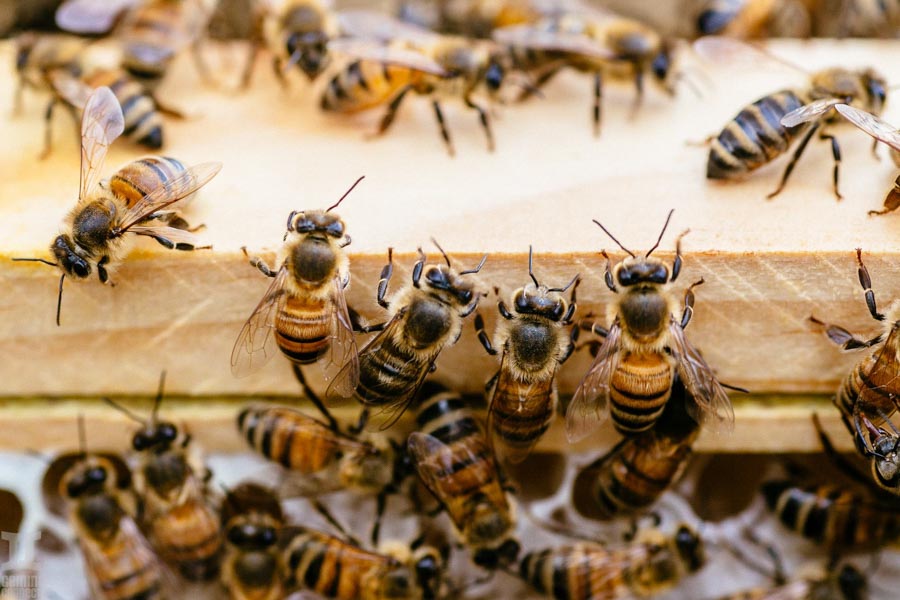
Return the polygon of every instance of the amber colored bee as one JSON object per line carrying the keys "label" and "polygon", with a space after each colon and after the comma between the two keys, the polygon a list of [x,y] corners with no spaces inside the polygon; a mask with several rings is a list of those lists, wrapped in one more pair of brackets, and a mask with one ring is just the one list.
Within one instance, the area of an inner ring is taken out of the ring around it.
{"label": "amber colored bee", "polygon": [[695,49],[706,58],[728,64],[742,58],[757,59],[788,66],[806,75],[810,79],[806,88],[781,90],[764,96],[740,111],[711,142],[706,174],[708,179],[738,179],[778,158],[794,147],[794,152],[782,175],[779,186],[766,197],[772,198],[783,190],[796,164],[814,135],[831,143],[834,158],[833,183],[834,192],[838,199],[842,197],[838,189],[840,150],[837,139],[828,132],[837,119],[832,107],[840,101],[880,115],[886,99],[886,80],[873,69],[851,70],[839,67],[825,69],[812,73],[798,66],[788,63],[756,46],[721,37],[705,37],[695,42]]}
{"label": "amber colored bee", "polygon": [[434,368],[439,354],[446,345],[455,343],[461,334],[464,319],[476,309],[480,295],[465,276],[479,272],[487,259],[486,254],[475,268],[457,272],[453,269],[446,253],[432,240],[441,252],[447,265],[426,264],[426,254],[418,248],[419,258],[412,269],[412,285],[399,289],[388,302],[386,296],[393,270],[392,247],[388,252],[388,263],[382,270],[377,290],[377,302],[392,314],[382,331],[359,352],[358,384],[353,381],[354,367],[352,362],[345,366],[330,385],[327,393],[329,397],[346,398],[354,397],[367,407],[378,407],[385,416],[381,429],[389,427],[400,417],[414,398],[425,378]]}
{"label": "amber colored bee", "polygon": [[349,541],[307,528],[296,528],[297,532],[284,551],[284,560],[288,570],[287,589],[308,589],[326,598],[341,600],[430,600],[436,598],[441,576],[442,563],[440,557],[433,548],[423,546],[412,552],[377,553],[365,550]]}
{"label": "amber colored bee", "polygon": [[[512,313],[502,299],[497,305],[502,319],[498,321],[493,345],[484,330],[484,323],[480,314],[476,314],[475,325],[479,340],[489,354],[497,355],[502,349],[501,368],[488,385],[488,389],[493,387],[489,402],[488,428],[491,432],[495,450],[499,447],[498,455],[514,463],[521,462],[549,427],[555,415],[558,399],[555,381],[556,372],[572,353],[577,329],[573,329],[571,334],[564,331],[564,327],[571,325],[576,308],[575,296],[579,277],[575,277],[563,288],[550,288],[540,285],[532,270],[532,251],[529,247],[529,274],[534,284],[518,289],[511,297]],[[566,302],[562,294],[572,286],[570,303]]]}
{"label": "amber colored bee", "polygon": [[30,258],[13,260],[35,261],[58,267],[61,271],[56,321],[59,325],[63,281],[67,275],[79,279],[88,279],[94,266],[102,283],[109,281],[108,267],[123,250],[123,236],[128,233],[153,238],[168,249],[189,250],[203,247],[184,220],[169,207],[191,195],[219,172],[221,163],[204,163],[188,169],[173,159],[150,158],[132,162],[113,175],[108,185],[95,186],[109,146],[124,130],[124,117],[115,96],[109,88],[101,87],[93,92],[86,103],[81,127],[82,137],[81,168],[78,204],[68,215],[63,233],[54,240],[50,249],[57,262]]}
{"label": "amber colored bee", "polygon": [[869,598],[866,577],[857,569],[849,564],[844,566],[838,571],[832,571],[825,573],[817,573],[795,578],[790,581],[779,583],[774,587],[753,589],[721,597],[717,600],[864,600]]}
{"label": "amber colored bee", "polygon": [[636,112],[642,102],[646,77],[669,95],[674,95],[676,81],[680,75],[674,67],[675,58],[674,47],[656,31],[644,23],[595,8],[591,11],[567,12],[541,20],[537,23],[497,29],[493,34],[493,39],[508,49],[513,67],[532,75],[535,80],[535,87],[540,88],[564,68],[570,68],[593,75],[594,90],[593,115],[594,134],[599,136],[602,110],[601,102],[604,79],[634,82],[636,94],[632,112]]}
{"label": "amber colored bee", "polygon": [[132,438],[132,447],[135,452],[138,464],[133,473],[133,486],[141,504],[140,519],[152,542],[162,558],[177,568],[185,578],[192,580],[205,580],[214,577],[218,571],[223,542],[219,519],[211,505],[206,483],[211,476],[196,445],[191,445],[191,435],[179,431],[174,423],[159,420],[157,415],[162,396],[165,374],[163,374],[153,410],[148,420],[141,419],[126,408],[108,400],[111,405],[142,425]]}
{"label": "amber colored bee", "polygon": [[706,0],[697,18],[697,30],[702,35],[721,35],[738,38],[807,37],[811,34],[812,23],[810,13],[806,3],[801,0]]}
{"label": "amber colored bee", "polygon": [[618,547],[609,547],[592,543],[580,543],[531,552],[525,555],[520,563],[519,573],[523,580],[540,592],[558,600],[595,600],[631,597],[650,597],[670,589],[687,576],[701,569],[706,562],[702,539],[688,526],[682,524],[674,535],[668,535],[655,528],[639,530],[635,539],[629,544]]}
{"label": "amber colored bee", "polygon": [[693,316],[694,287],[702,283],[702,278],[685,291],[683,308],[679,307],[669,288],[680,274],[682,262],[679,237],[676,246],[676,255],[671,270],[663,261],[649,257],[659,244],[674,211],[670,211],[665,224],[654,246],[641,258],[623,246],[597,220],[593,221],[630,256],[613,267],[605,250],[601,252],[606,259],[605,281],[608,288],[616,294],[622,293],[609,307],[609,320],[613,323],[608,331],[594,325],[591,329],[605,338],[591,367],[579,385],[567,410],[567,433],[570,441],[578,440],[589,434],[611,413],[614,426],[623,435],[633,435],[649,430],[661,415],[670,397],[676,371],[693,402],[687,405],[688,413],[698,422],[713,419],[728,428],[733,422],[733,410],[728,396],[699,352],[685,339],[684,330]]}
{"label": "amber colored bee", "polygon": [[409,436],[407,446],[420,479],[447,511],[459,538],[469,550],[475,563],[487,569],[506,568],[516,560],[521,545],[514,537],[516,525],[513,501],[504,489],[501,473],[480,424],[475,419],[461,396],[435,385],[429,385],[417,410],[416,423],[418,429]]}
{"label": "amber colored bee", "polygon": [[[603,456],[579,472],[574,484],[573,501],[576,509],[582,514],[591,518],[608,519],[623,515],[631,515],[645,510],[654,504],[682,475],[692,455],[692,446],[699,434],[700,426],[689,414],[688,407],[693,400],[689,397],[676,372],[670,398],[653,428],[638,436],[625,438]],[[582,488],[587,493],[579,493]]]}
{"label": "amber colored bee", "polygon": [[254,483],[244,483],[229,491],[224,501],[221,518],[226,537],[225,556],[222,564],[221,579],[232,600],[280,600],[286,596],[284,585],[285,573],[281,550],[278,546],[279,536],[285,521],[280,502],[272,491]]}
{"label": "amber colored bee", "polygon": [[388,106],[375,135],[383,135],[390,127],[403,100],[410,92],[430,98],[443,140],[451,157],[455,152],[444,117],[441,101],[452,98],[461,99],[465,106],[477,112],[486,136],[489,150],[493,151],[495,145],[487,110],[475,100],[474,95],[483,87],[490,97],[495,97],[502,87],[506,72],[506,57],[491,45],[456,36],[444,36],[367,11],[341,13],[342,30],[351,37],[332,41],[328,48],[350,58],[349,63],[332,77],[323,93],[320,104],[322,110],[340,113],[355,113],[384,105]]}

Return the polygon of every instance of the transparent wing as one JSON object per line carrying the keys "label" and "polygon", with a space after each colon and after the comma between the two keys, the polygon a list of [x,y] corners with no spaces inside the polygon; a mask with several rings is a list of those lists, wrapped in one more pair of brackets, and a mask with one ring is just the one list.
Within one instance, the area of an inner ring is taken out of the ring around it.
{"label": "transparent wing", "polygon": [[425,45],[433,43],[441,37],[425,28],[399,20],[384,13],[367,10],[347,10],[338,13],[337,18],[340,30],[344,35],[355,38],[379,40],[386,43],[399,39]]}
{"label": "transparent wing", "polygon": [[671,343],[670,349],[676,361],[678,372],[688,394],[693,397],[694,402],[685,403],[689,413],[697,422],[716,430],[732,430],[734,422],[734,413],[730,399],[710,368],[700,354],[685,337],[681,324],[673,319],[670,323],[669,328]]}
{"label": "transparent wing", "polygon": [[102,34],[111,30],[121,13],[135,3],[138,0],[66,0],[58,8],[55,14],[56,25],[66,31],[82,34]]}
{"label": "transparent wing", "polygon": [[177,177],[167,181],[165,185],[160,186],[139,200],[127,211],[121,216],[116,228],[119,234],[126,232],[132,227],[159,211],[173,204],[195,192],[213,178],[221,170],[221,163],[215,162],[209,162],[191,167]]}
{"label": "transparent wing", "polygon": [[566,52],[606,60],[614,58],[615,54],[595,40],[583,35],[558,31],[550,31],[528,25],[518,25],[497,29],[492,33],[494,41],[505,46],[517,46],[542,50]]}
{"label": "transparent wing", "polygon": [[781,119],[781,124],[786,127],[794,127],[820,118],[838,104],[842,103],[843,100],[832,98],[816,100],[790,112]]}
{"label": "transparent wing", "polygon": [[705,36],[693,41],[693,49],[700,57],[712,63],[727,66],[739,66],[743,65],[756,66],[771,66],[776,64],[804,74],[809,74],[809,70],[785,60],[770,52],[761,45],[723,36]]}
{"label": "transparent wing", "polygon": [[112,91],[107,87],[100,87],[93,91],[87,100],[82,118],[81,135],[81,159],[79,199],[84,200],[93,187],[105,161],[109,145],[124,131],[124,117],[118,101]]}
{"label": "transparent wing", "polygon": [[344,365],[332,381],[326,392],[326,397],[330,403],[338,403],[353,397],[359,382],[360,362],[371,353],[376,352],[387,339],[393,335],[400,323],[403,311],[398,311],[388,324],[359,352],[355,364],[350,362]]}
{"label": "transparent wing", "polygon": [[231,358],[232,373],[237,377],[244,377],[261,367],[278,352],[275,334],[275,319],[287,299],[284,284],[289,271],[282,265],[263,297],[241,329],[232,351]]}
{"label": "transparent wing", "polygon": [[[877,389],[882,389],[886,392],[887,400],[892,403],[895,409],[900,409],[900,398],[896,392],[900,387],[900,361],[898,361],[898,350],[900,350],[900,333],[897,328],[893,328],[887,338],[881,346],[876,356],[875,361],[867,375],[867,381]],[[884,423],[884,418],[877,414],[878,410],[871,410],[870,419],[876,424]],[[878,408],[884,413],[889,407],[872,407],[873,409]],[[865,409],[864,405],[859,407]]]}
{"label": "transparent wing", "polygon": [[358,384],[359,378],[359,353],[344,291],[344,286],[339,276],[335,276],[332,283],[331,322],[334,329],[330,347],[329,361],[325,368],[325,381],[331,380],[335,371],[342,370],[346,367],[347,371],[341,381],[341,385],[347,387],[337,392],[343,397],[350,396]]}
{"label": "transparent wing", "polygon": [[168,226],[162,225],[158,226],[150,225],[136,226],[130,227],[129,232],[133,234],[151,237],[155,239],[167,248],[179,250],[191,250],[203,246],[203,239],[189,231]]}
{"label": "transparent wing", "polygon": [[876,116],[870,113],[858,109],[852,106],[844,104],[840,104],[836,106],[836,110],[857,127],[871,136],[888,145],[896,151],[900,152],[900,130]]}
{"label": "transparent wing", "polygon": [[618,365],[621,333],[621,326],[616,321],[612,326],[591,367],[580,383],[566,411],[566,425],[567,437],[570,443],[577,442],[591,433],[608,417],[609,409],[610,381]]}
{"label": "transparent wing", "polygon": [[52,87],[56,93],[63,101],[79,110],[84,110],[93,90],[90,86],[86,84],[76,77],[67,69],[54,69],[48,74],[48,78]]}
{"label": "transparent wing", "polygon": [[374,41],[346,38],[331,40],[328,45],[329,51],[334,51],[355,58],[404,67],[441,77],[447,77],[451,74],[434,60],[416,50],[394,46],[381,45]]}

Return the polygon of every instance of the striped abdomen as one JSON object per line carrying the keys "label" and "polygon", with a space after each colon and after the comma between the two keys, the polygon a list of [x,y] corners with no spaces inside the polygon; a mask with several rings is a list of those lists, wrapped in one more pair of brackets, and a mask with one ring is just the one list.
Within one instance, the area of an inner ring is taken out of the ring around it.
{"label": "striped abdomen", "polygon": [[807,103],[792,90],[783,90],[762,98],[745,108],[731,121],[725,127],[711,144],[707,167],[707,179],[731,179],[752,171],[776,159],[787,151],[795,139],[807,129],[810,124],[803,124],[789,129],[779,123],[786,114],[802,106]]}
{"label": "striped abdomen", "polygon": [[315,362],[326,353],[330,346],[333,325],[326,300],[289,296],[276,316],[275,327],[276,341],[281,351],[288,359],[297,364],[309,364]]}
{"label": "striped abdomen", "polygon": [[768,506],[783,524],[794,532],[827,548],[844,550],[873,548],[897,539],[900,534],[900,515],[886,508],[881,508],[848,489],[827,485],[805,488],[792,485],[789,481],[771,481],[763,484],[763,492]]}
{"label": "striped abdomen", "polygon": [[612,421],[617,431],[625,435],[632,435],[650,429],[662,413],[671,393],[673,377],[673,368],[664,355],[659,353],[639,354],[631,353],[624,356],[611,377],[610,388],[610,407]]}
{"label": "striped abdomen", "polygon": [[218,518],[202,498],[192,498],[185,502],[172,508],[155,519],[151,523],[154,545],[166,561],[176,565],[183,576],[191,581],[208,580],[217,573],[223,542]]}
{"label": "striped abdomen", "polygon": [[553,388],[553,378],[526,383],[517,380],[509,369],[503,369],[500,373],[490,404],[490,423],[495,442],[499,441],[506,457],[512,462],[519,462],[524,459],[530,449],[548,429],[554,418],[557,403]]}
{"label": "striped abdomen", "polygon": [[[875,418],[876,424],[881,421],[879,412],[888,417],[897,409],[893,399],[900,395],[900,380],[896,376],[897,369],[873,369],[882,352],[892,352],[893,348],[881,347],[855,365],[852,371],[843,381],[838,391],[835,402],[845,417],[845,421],[852,418],[858,410]],[[856,434],[855,429],[851,429],[851,433]]]}
{"label": "striped abdomen", "polygon": [[370,60],[354,60],[330,80],[322,96],[320,105],[323,110],[350,113],[364,110],[387,103],[403,88],[413,83],[417,76],[411,69]]}
{"label": "striped abdomen", "polygon": [[623,561],[616,554],[617,550],[610,550],[595,544],[582,543],[569,546],[563,546],[527,554],[520,563],[520,576],[533,587],[540,592],[558,600],[611,600],[631,596],[628,589],[627,576]]}
{"label": "striped abdomen", "polygon": [[[125,202],[126,206],[130,207],[146,195],[184,173],[186,169],[182,163],[174,158],[157,156],[150,156],[132,162],[119,169],[109,180],[109,188],[114,195]],[[184,206],[185,200],[181,200],[179,205]]]}
{"label": "striped abdomen", "polygon": [[176,52],[184,37],[189,37],[187,18],[188,0],[173,2],[165,0],[152,0],[137,7],[127,25],[127,32],[123,32],[124,45],[121,65],[132,75],[152,82],[161,78]]}
{"label": "striped abdomen", "polygon": [[252,448],[267,458],[280,464],[289,469],[308,474],[319,472],[335,464],[340,457],[340,447],[338,439],[327,426],[296,411],[281,408],[252,407],[242,410],[238,417],[238,427]]}
{"label": "striped abdomen", "polygon": [[85,78],[85,83],[94,88],[105,86],[110,87],[122,107],[125,123],[124,135],[134,142],[152,149],[159,149],[163,143],[162,119],[157,110],[156,102],[146,91],[141,83],[133,79],[126,73],[120,70],[100,70]]}
{"label": "striped abdomen", "polygon": [[102,543],[90,537],[79,540],[89,578],[92,582],[93,597],[97,600],[162,600],[165,596],[162,566],[158,558],[131,519],[125,516],[120,522],[119,530],[113,539]]}
{"label": "striped abdomen", "polygon": [[356,393],[361,402],[370,405],[385,405],[414,392],[418,383],[430,366],[430,362],[423,361],[421,357],[397,345],[392,336],[385,336],[383,342],[374,349],[364,349],[360,354],[360,375]]}

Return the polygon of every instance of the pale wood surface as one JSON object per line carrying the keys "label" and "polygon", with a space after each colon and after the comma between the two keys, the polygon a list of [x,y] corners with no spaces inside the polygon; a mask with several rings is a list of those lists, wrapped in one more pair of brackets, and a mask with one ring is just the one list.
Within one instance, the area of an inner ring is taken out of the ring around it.
{"label": "pale wood surface", "polygon": [[[320,114],[313,89],[297,78],[288,93],[279,90],[268,64],[261,61],[252,90],[241,96],[201,86],[190,60],[180,62],[159,95],[195,116],[185,122],[168,122],[166,152],[188,163],[219,159],[226,165],[187,212],[193,221],[206,223],[213,252],[174,253],[142,241],[114,273],[116,288],[67,281],[61,329],[53,324],[58,276],[47,267],[8,262],[11,256],[44,256],[61,218],[74,202],[78,178],[77,141],[63,112],[54,120],[55,152],[46,162],[36,160],[42,145],[44,97],[29,92],[24,114],[11,119],[12,94],[0,94],[0,232],[0,378],[3,396],[16,397],[153,393],[160,369],[168,369],[170,392],[189,396],[292,395],[297,389],[285,360],[278,357],[253,376],[233,379],[227,362],[235,336],[269,283],[239,253],[243,244],[253,252],[277,249],[289,210],[328,206],[361,173],[368,177],[340,209],[353,239],[351,304],[377,321],[383,312],[374,305],[374,285],[388,245],[396,247],[395,287],[407,282],[415,248],[435,236],[460,264],[474,264],[481,252],[491,253],[480,280],[487,286],[499,285],[505,296],[527,280],[525,256],[529,242],[535,246],[540,280],[561,283],[580,271],[582,310],[602,314],[611,295],[602,284],[601,248],[612,245],[589,219],[600,218],[625,243],[641,251],[653,242],[669,208],[677,209],[663,248],[670,251],[676,233],[690,226],[684,245],[686,265],[677,290],[704,276],[689,334],[724,381],[760,392],[830,393],[858,356],[841,355],[805,321],[811,313],[868,334],[875,331],[856,281],[853,247],[863,246],[881,305],[886,308],[900,288],[896,237],[899,215],[872,219],[865,211],[879,206],[896,172],[890,161],[871,158],[869,137],[848,127],[841,128],[843,202],[835,202],[830,189],[831,156],[826,144],[812,143],[785,193],[770,203],[763,198],[777,184],[783,161],[738,185],[709,185],[704,178],[707,150],[684,144],[716,132],[745,104],[770,91],[804,82],[800,75],[773,67],[706,68],[714,86],[700,101],[685,88],[674,101],[651,89],[638,118],[628,119],[633,90],[609,87],[602,136],[594,140],[590,130],[590,82],[570,72],[548,87],[544,101],[496,108],[497,152],[488,154],[475,115],[450,102],[446,111],[458,153],[453,160],[444,151],[427,102],[410,97],[385,139],[364,141],[379,115],[344,118]],[[875,64],[891,82],[900,82],[900,44],[888,42],[816,42],[773,43],[778,54],[811,67]],[[497,366],[477,345],[470,321],[459,345],[443,352],[437,377],[475,393]],[[561,390],[570,393],[588,366],[588,356],[578,355],[562,369]],[[235,77],[244,53],[238,46],[214,51],[223,75]],[[113,146],[106,173],[141,154],[124,142]],[[0,81],[11,82],[12,48],[0,45]],[[492,296],[482,308],[491,327],[497,310]],[[900,110],[890,106],[884,117],[900,124]],[[805,414],[794,425],[809,427]]]}

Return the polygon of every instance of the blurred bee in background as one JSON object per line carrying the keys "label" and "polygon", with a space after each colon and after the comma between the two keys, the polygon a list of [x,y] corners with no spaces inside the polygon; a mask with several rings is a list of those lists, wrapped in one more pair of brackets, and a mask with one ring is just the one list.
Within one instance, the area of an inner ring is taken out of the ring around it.
{"label": "blurred bee in background", "polygon": [[190,580],[209,580],[218,573],[223,543],[219,519],[212,506],[207,484],[212,475],[205,465],[202,455],[195,445],[191,445],[192,435],[180,432],[172,422],[158,420],[158,411],[163,395],[165,376],[163,372],[154,406],[149,419],[142,419],[125,407],[107,399],[108,403],[131,419],[141,424],[141,428],[132,437],[132,448],[136,453],[137,467],[133,472],[133,486],[140,502],[140,519],[152,542],[162,558],[177,568],[184,577]]}
{"label": "blurred bee in background", "polygon": [[676,241],[676,254],[671,270],[662,260],[649,258],[659,245],[674,211],[669,214],[656,244],[641,258],[625,247],[598,221],[594,221],[629,257],[613,266],[604,249],[601,253],[606,259],[605,282],[610,291],[618,294],[621,286],[623,294],[608,307],[610,326],[608,331],[594,323],[589,329],[605,338],[588,372],[579,385],[567,410],[567,434],[570,441],[583,439],[611,414],[615,429],[628,437],[651,429],[662,413],[672,393],[673,381],[676,371],[693,402],[686,403],[687,412],[696,422],[706,424],[714,421],[725,427],[732,426],[734,418],[730,400],[709,366],[684,335],[684,330],[692,318],[694,299],[693,288],[703,283],[702,279],[688,287],[684,296],[684,305],[681,310],[668,287],[679,277],[682,264],[680,244],[683,232]]}
{"label": "blurred bee in background", "polygon": [[773,198],[783,190],[793,170],[814,134],[819,133],[819,139],[830,141],[834,159],[833,180],[834,193],[839,200],[842,196],[838,190],[840,154],[839,142],[828,130],[838,119],[832,109],[836,103],[843,102],[880,115],[886,99],[886,80],[872,69],[853,70],[837,67],[811,72],[783,60],[756,46],[721,37],[706,37],[696,41],[693,47],[706,59],[733,65],[738,61],[762,59],[769,63],[785,65],[810,77],[805,89],[783,90],[764,96],[740,111],[711,142],[706,175],[708,179],[738,179],[771,162],[795,147],[794,152],[782,175],[779,185],[767,198]]}
{"label": "blurred bee in background", "polygon": [[814,4],[813,18],[817,37],[870,37],[897,38],[900,21],[900,3],[895,0],[817,0]]}
{"label": "blurred bee in background", "polygon": [[377,407],[384,417],[380,427],[386,429],[395,423],[414,399],[426,376],[435,369],[435,362],[444,346],[454,344],[462,333],[463,319],[475,311],[481,294],[465,277],[480,271],[487,259],[486,253],[477,266],[457,273],[452,267],[449,258],[433,238],[447,265],[426,264],[426,256],[420,247],[412,272],[412,284],[397,291],[389,301],[385,299],[393,270],[392,247],[388,252],[388,263],[382,270],[377,290],[377,302],[392,314],[382,331],[359,352],[358,382],[354,382],[354,366],[349,362],[334,379],[327,392],[328,397],[338,399],[354,397],[366,407]]}
{"label": "blurred bee in background", "polygon": [[23,93],[25,88],[41,91],[51,91],[51,84],[49,78],[51,73],[64,72],[74,77],[80,76],[81,70],[81,57],[89,42],[79,37],[63,34],[40,34],[29,32],[17,36],[15,40],[15,65],[18,81],[14,98],[14,109],[17,114],[22,111]]}
{"label": "blurred bee in background", "polygon": [[536,0],[408,0],[401,3],[399,13],[401,19],[442,33],[461,35],[477,38],[490,38],[492,32],[499,28],[536,22],[562,5],[562,1]]}
{"label": "blurred bee in background", "polygon": [[34,258],[16,258],[12,260],[38,262],[59,268],[62,272],[60,279],[56,321],[59,326],[63,284],[66,275],[80,279],[88,279],[94,266],[102,283],[109,282],[108,267],[122,250],[123,236],[128,233],[150,237],[169,249],[188,250],[203,248],[187,223],[169,207],[191,195],[216,175],[221,167],[221,163],[204,163],[187,169],[177,160],[151,157],[130,163],[114,174],[107,185],[94,186],[103,165],[110,143],[124,131],[125,121],[120,107],[110,88],[102,87],[94,91],[87,100],[82,120],[82,139],[79,202],[67,218],[65,231],[54,240],[50,249],[57,262]]}
{"label": "blurred bee in background", "polygon": [[515,537],[516,520],[514,513],[514,502],[504,488],[503,478],[480,425],[472,415],[461,396],[436,384],[427,384],[423,390],[423,400],[417,409],[416,424],[418,429],[409,436],[407,446],[419,477],[447,512],[462,543],[469,549],[473,562],[486,569],[503,569],[515,563],[521,544]]}
{"label": "blurred bee in background", "polygon": [[538,591],[558,600],[580,600],[606,598],[651,597],[670,589],[687,576],[700,570],[706,562],[703,541],[695,531],[686,525],[681,525],[673,536],[655,528],[638,529],[635,539],[627,545],[610,547],[592,543],[580,543],[530,552],[521,559],[519,570],[520,577]]}
{"label": "blurred bee in background", "polygon": [[233,600],[280,600],[286,597],[284,582],[286,575],[278,542],[285,521],[280,501],[271,490],[253,483],[243,483],[233,489],[229,490],[223,503],[221,519],[226,541],[225,550],[220,579]]}
{"label": "blurred bee in background", "polygon": [[506,56],[491,44],[474,41],[463,37],[443,36],[367,10],[341,13],[341,30],[351,37],[333,40],[328,49],[348,57],[349,61],[329,82],[321,99],[321,108],[326,111],[342,113],[355,113],[386,104],[387,108],[375,135],[382,135],[389,129],[404,98],[411,92],[430,97],[443,140],[451,156],[456,153],[445,122],[441,101],[452,98],[461,99],[467,107],[477,112],[486,136],[489,150],[493,151],[495,145],[487,110],[472,97],[483,87],[490,99],[497,98],[507,74]]}
{"label": "blurred bee in background", "polygon": [[744,39],[755,38],[798,37],[802,38],[809,37],[812,32],[812,22],[808,3],[803,0],[705,0],[697,17],[697,30],[700,35],[720,35]]}
{"label": "blurred bee in background", "polygon": [[535,88],[540,88],[563,69],[568,67],[593,75],[594,85],[593,122],[595,136],[600,134],[603,80],[608,78],[614,81],[632,81],[637,91],[631,114],[636,113],[643,100],[645,78],[649,75],[651,81],[669,95],[674,95],[676,82],[680,75],[674,67],[675,55],[674,46],[653,29],[641,22],[598,9],[566,13],[531,24],[498,29],[493,32],[493,39],[506,48],[511,56],[513,67],[534,76]]}
{"label": "blurred bee in background", "polygon": [[[498,321],[493,344],[485,331],[483,317],[476,313],[475,326],[479,340],[489,354],[496,355],[502,350],[500,369],[488,384],[489,396],[488,428],[492,436],[492,445],[500,458],[515,463],[521,462],[549,427],[555,415],[558,402],[555,378],[559,366],[565,362],[574,350],[574,338],[578,333],[577,327],[567,334],[563,328],[571,325],[576,308],[575,295],[580,278],[576,275],[565,287],[549,288],[540,284],[533,273],[533,254],[529,246],[529,273],[534,285],[529,284],[515,291],[511,298],[514,314],[501,299],[498,304],[499,313],[503,319]],[[566,302],[562,294],[572,287],[570,302]]]}

